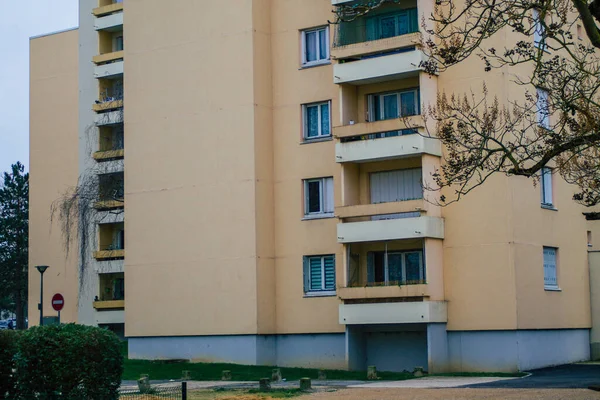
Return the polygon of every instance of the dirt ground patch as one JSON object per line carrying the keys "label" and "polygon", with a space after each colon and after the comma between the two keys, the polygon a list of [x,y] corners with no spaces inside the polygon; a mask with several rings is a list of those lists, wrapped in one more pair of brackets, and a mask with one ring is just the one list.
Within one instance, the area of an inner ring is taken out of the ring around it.
{"label": "dirt ground patch", "polygon": [[575,400],[600,400],[600,393],[586,389],[470,389],[408,389],[404,388],[388,389],[360,389],[345,389],[334,392],[325,392],[297,397],[296,400],[327,400],[331,399],[358,400],[475,400],[546,400],[562,399]]}

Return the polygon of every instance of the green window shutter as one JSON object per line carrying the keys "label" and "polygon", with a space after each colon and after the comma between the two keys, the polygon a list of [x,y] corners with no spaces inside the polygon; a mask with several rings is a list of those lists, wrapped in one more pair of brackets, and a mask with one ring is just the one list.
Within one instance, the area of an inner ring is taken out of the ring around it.
{"label": "green window shutter", "polygon": [[309,258],[307,257],[303,257],[303,269],[304,287],[304,291],[305,293],[310,291],[310,283]]}
{"label": "green window shutter", "polygon": [[419,25],[418,12],[417,8],[412,8],[407,10],[408,12],[409,29],[408,32],[410,33],[417,32],[419,29]]}
{"label": "green window shutter", "polygon": [[324,263],[325,271],[324,275],[325,277],[325,281],[324,290],[335,290],[336,285],[335,272],[335,256],[331,255],[332,256],[324,256]]}
{"label": "green window shutter", "polygon": [[374,283],[375,279],[374,262],[374,253],[372,252],[368,252],[367,257],[367,282],[370,283]]}
{"label": "green window shutter", "polygon": [[377,17],[372,17],[374,18],[368,18],[366,21],[366,40],[368,41],[377,40],[378,38],[377,27],[378,29],[377,22]]}
{"label": "green window shutter", "polygon": [[323,286],[322,271],[322,257],[309,257],[310,281],[310,290],[315,291],[322,290]]}

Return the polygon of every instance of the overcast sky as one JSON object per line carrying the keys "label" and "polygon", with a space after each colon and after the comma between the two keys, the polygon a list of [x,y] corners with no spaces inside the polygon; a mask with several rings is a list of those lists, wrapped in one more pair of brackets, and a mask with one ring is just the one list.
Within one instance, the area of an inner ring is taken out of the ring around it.
{"label": "overcast sky", "polygon": [[29,37],[75,27],[78,25],[78,0],[0,0],[0,84],[0,172],[7,171],[14,162],[19,161],[25,164],[28,170],[29,158],[28,142],[29,120]]}

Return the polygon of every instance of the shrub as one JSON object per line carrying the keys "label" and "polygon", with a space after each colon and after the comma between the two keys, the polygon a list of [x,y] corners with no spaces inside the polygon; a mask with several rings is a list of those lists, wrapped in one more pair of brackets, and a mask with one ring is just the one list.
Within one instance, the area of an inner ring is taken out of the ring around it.
{"label": "shrub", "polygon": [[19,331],[7,330],[0,330],[0,399],[8,399],[14,397],[14,392],[15,380],[13,375],[14,359],[17,349],[19,335]]}
{"label": "shrub", "polygon": [[22,333],[15,361],[18,399],[71,400],[117,400],[123,367],[123,360],[120,341],[115,334],[105,329],[73,324],[33,327]]}

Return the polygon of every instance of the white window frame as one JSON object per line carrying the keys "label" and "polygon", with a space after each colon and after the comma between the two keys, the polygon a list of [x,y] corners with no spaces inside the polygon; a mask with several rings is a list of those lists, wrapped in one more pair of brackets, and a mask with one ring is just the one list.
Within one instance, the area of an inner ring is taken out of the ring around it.
{"label": "white window frame", "polygon": [[550,114],[549,97],[549,93],[547,90],[540,88],[535,89],[537,93],[536,110],[536,117],[538,126],[548,129],[550,128]]}
{"label": "white window frame", "polygon": [[[311,141],[325,138],[329,138],[332,136],[331,113],[331,102],[329,99],[328,101],[312,103],[304,104],[302,105],[303,127],[303,137],[304,141]],[[318,135],[313,137],[308,137],[308,107],[318,107]],[[322,115],[321,106],[323,105],[327,105],[329,112],[329,134],[323,134],[322,129]]]}
{"label": "white window frame", "polygon": [[553,172],[552,168],[547,167],[543,167],[540,172],[541,201],[541,204],[543,207],[554,208],[553,193],[554,195],[553,180]]}
{"label": "white window frame", "polygon": [[[558,248],[549,246],[543,246],[543,263],[544,285],[544,290],[560,290],[558,283]],[[553,265],[554,269],[554,284],[546,284],[547,277],[547,273],[551,268],[547,268],[546,251],[553,251],[554,255],[554,261]]]}
{"label": "white window frame", "polygon": [[[319,218],[329,218],[334,217],[334,202],[333,193],[334,189],[333,182],[333,177],[325,177],[321,178],[304,179],[303,183],[304,191],[304,219]],[[309,184],[314,182],[319,182],[319,188],[320,210],[319,212],[309,212]]]}
{"label": "white window frame", "polygon": [[[402,109],[401,94],[410,92],[414,92],[415,103],[414,106],[418,113],[420,113],[419,94],[419,88],[414,88],[412,89],[402,90],[390,92],[376,93],[368,95],[368,121],[373,122],[383,120],[383,111],[384,113],[383,101],[384,97],[392,95],[396,95],[397,97],[398,112],[399,118],[404,118],[401,113]],[[375,114],[375,103],[377,102],[381,103],[379,105],[380,115],[378,120]]]}
{"label": "white window frame", "polygon": [[[336,258],[334,254],[325,254],[327,255],[322,255],[304,256],[304,262],[306,262],[308,268],[303,272],[308,275],[306,278],[308,284],[305,293],[306,296],[316,295],[321,296],[335,295],[336,291],[336,277],[334,281],[334,288],[325,288],[325,257],[332,257],[333,259],[334,276],[336,276]],[[321,264],[321,289],[311,289],[311,284],[310,261],[315,258],[320,258]]]}
{"label": "white window frame", "polygon": [[537,9],[532,9],[532,17],[534,25],[534,46],[546,52],[546,43],[545,45],[546,34],[544,25],[541,22],[540,15],[540,11]]}
{"label": "white window frame", "polygon": [[[304,30],[301,31],[301,63],[303,67],[313,66],[317,65],[328,64],[330,63],[330,45],[329,26],[323,26]],[[317,57],[320,57],[320,47],[319,32],[325,30],[326,42],[327,50],[325,59],[318,59],[314,61],[308,61],[306,55],[307,44],[306,43],[306,37],[308,33],[317,32],[317,40],[316,47]]]}

